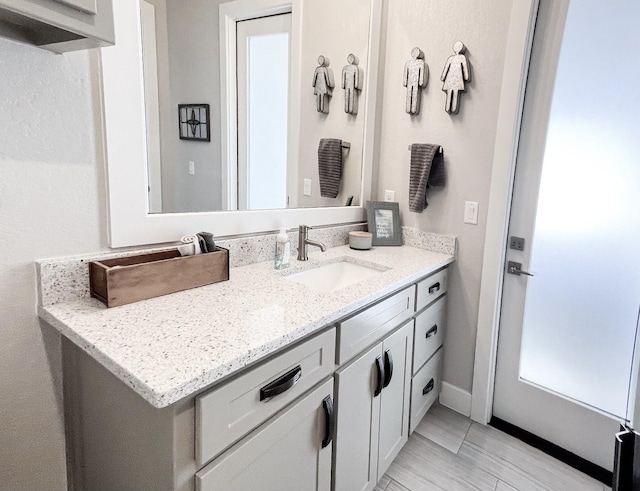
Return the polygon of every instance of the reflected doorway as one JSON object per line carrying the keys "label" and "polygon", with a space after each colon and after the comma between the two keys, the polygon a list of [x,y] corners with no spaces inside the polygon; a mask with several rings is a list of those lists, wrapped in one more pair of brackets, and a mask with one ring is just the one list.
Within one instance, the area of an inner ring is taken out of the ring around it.
{"label": "reflected doorway", "polygon": [[237,109],[238,113],[237,152],[237,210],[259,209],[279,209],[288,207],[287,177],[288,131],[288,114],[291,23],[291,13],[270,16],[237,22]]}

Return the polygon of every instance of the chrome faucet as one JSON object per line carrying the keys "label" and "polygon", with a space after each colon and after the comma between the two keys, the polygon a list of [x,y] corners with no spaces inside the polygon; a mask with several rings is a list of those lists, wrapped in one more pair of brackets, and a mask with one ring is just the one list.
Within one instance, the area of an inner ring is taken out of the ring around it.
{"label": "chrome faucet", "polygon": [[316,241],[310,240],[308,237],[308,232],[311,227],[304,225],[299,225],[299,234],[298,255],[298,261],[308,261],[308,255],[307,246],[312,245],[320,248],[322,252],[326,252],[326,247],[323,243]]}

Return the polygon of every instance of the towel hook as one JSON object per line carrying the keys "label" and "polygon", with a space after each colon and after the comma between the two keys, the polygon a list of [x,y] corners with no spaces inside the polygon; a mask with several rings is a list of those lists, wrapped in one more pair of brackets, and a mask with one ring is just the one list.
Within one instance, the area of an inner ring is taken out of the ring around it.
{"label": "towel hook", "polygon": [[[443,147],[441,146],[440,145],[438,153],[442,155],[443,153]],[[408,150],[411,151],[411,149],[412,145],[410,145],[412,144],[408,145]]]}

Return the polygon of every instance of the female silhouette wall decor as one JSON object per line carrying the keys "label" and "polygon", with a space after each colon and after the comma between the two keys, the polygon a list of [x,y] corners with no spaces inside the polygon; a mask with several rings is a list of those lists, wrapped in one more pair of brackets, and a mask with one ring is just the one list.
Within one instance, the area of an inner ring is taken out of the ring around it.
{"label": "female silhouette wall decor", "polygon": [[316,98],[317,112],[328,113],[329,111],[329,107],[328,98],[332,96],[332,91],[335,86],[335,84],[332,70],[329,67],[330,61],[327,57],[320,55],[318,58],[318,62],[319,66],[315,68],[312,84]]}
{"label": "female silhouette wall decor", "polygon": [[456,41],[453,46],[454,54],[448,58],[440,78],[443,83],[442,90],[446,92],[446,96],[445,111],[449,113],[458,113],[460,93],[466,91],[465,82],[470,81],[470,73],[467,60],[463,53],[466,49],[464,45],[461,41]]}

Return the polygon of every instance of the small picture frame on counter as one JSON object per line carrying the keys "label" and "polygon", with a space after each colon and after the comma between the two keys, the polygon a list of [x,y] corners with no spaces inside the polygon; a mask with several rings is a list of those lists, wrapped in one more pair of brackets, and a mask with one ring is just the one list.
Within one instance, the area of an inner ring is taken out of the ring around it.
{"label": "small picture frame on counter", "polygon": [[402,238],[399,214],[399,204],[396,202],[390,202],[368,201],[367,206],[368,230],[373,234],[372,241],[372,246],[402,246]]}

